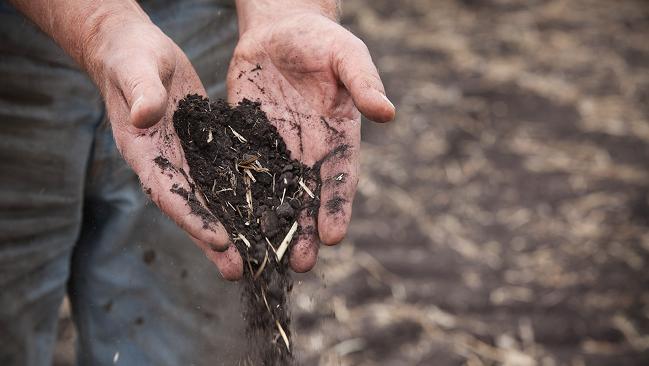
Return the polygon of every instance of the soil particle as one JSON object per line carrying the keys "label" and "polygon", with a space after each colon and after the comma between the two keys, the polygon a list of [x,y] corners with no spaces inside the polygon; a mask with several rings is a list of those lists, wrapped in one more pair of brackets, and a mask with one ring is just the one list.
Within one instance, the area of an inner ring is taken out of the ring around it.
{"label": "soil particle", "polygon": [[174,169],[173,165],[169,162],[169,160],[161,156],[156,156],[158,157],[154,158],[154,162],[162,169],[165,170]]}
{"label": "soil particle", "polygon": [[282,202],[276,209],[277,216],[281,218],[290,218],[295,216],[295,211],[288,202]]}
{"label": "soil particle", "polygon": [[260,221],[261,229],[262,233],[267,237],[273,237],[277,235],[279,231],[279,222],[278,215],[272,210],[267,210],[262,213]]}
{"label": "soil particle", "polygon": [[328,131],[335,135],[339,135],[340,133],[341,132],[334,128],[333,128],[325,118],[321,116],[320,119],[320,120],[324,126],[325,126]]}
{"label": "soil particle", "polygon": [[192,213],[198,216],[203,220],[203,229],[209,229],[211,224],[215,222],[215,218],[200,202],[196,196],[196,194],[182,187],[175,183],[170,190],[171,192],[179,195],[185,199],[190,208]]}
{"label": "soil particle", "polygon": [[336,158],[343,159],[348,158],[350,155],[350,146],[346,144],[343,144],[338,146],[329,153],[323,160],[328,160],[332,158]]}
{"label": "soil particle", "polygon": [[336,196],[331,199],[327,201],[325,206],[327,210],[327,213],[331,215],[339,212],[342,210],[342,206],[346,201],[345,199],[339,196]]}
{"label": "soil particle", "polygon": [[347,159],[351,156],[350,145],[346,144],[340,144],[333,149],[320,160],[314,164],[313,170],[317,170],[319,172],[322,164],[326,162],[335,161],[339,161]]}
{"label": "soil particle", "polygon": [[[173,118],[174,127],[179,137],[190,169],[189,173],[195,184],[191,192],[176,185],[171,190],[184,197],[194,213],[206,220],[214,214],[232,236],[232,240],[244,260],[243,291],[242,299],[252,357],[258,360],[253,364],[270,365],[289,365],[293,363],[289,311],[286,303],[293,284],[288,267],[288,254],[278,259],[269,245],[276,249],[285,237],[301,212],[315,216],[320,203],[318,197],[320,189],[319,167],[309,168],[290,158],[290,153],[275,127],[270,124],[259,103],[244,100],[236,106],[231,106],[222,100],[210,101],[197,95],[189,95],[180,102]],[[316,194],[316,199],[311,199],[298,183],[301,178]],[[197,193],[205,198],[209,211],[204,208],[196,198]],[[164,159],[155,159],[159,167],[167,169]],[[302,229],[298,228],[298,235],[294,235],[289,246],[289,251]],[[288,339],[290,347],[285,346],[282,330]]]}
{"label": "soil particle", "polygon": [[112,309],[113,305],[113,301],[111,300],[110,300],[104,304],[103,307],[103,308],[106,313],[110,313]]}
{"label": "soil particle", "polygon": [[325,118],[321,116],[320,121],[328,131],[329,133],[327,138],[327,142],[331,144],[339,142],[345,136],[342,132],[331,126],[330,122],[328,122]]}
{"label": "soil particle", "polygon": [[144,251],[142,256],[142,260],[145,264],[150,265],[154,262],[156,258],[156,254],[154,250],[150,249],[149,249],[145,251]]}

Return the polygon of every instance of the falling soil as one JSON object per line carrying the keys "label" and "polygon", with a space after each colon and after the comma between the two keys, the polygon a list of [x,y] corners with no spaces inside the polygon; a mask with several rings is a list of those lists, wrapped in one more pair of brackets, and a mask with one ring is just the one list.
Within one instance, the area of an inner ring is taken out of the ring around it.
{"label": "falling soil", "polygon": [[316,215],[319,207],[319,172],[292,159],[283,140],[260,107],[259,103],[244,100],[234,107],[222,100],[211,102],[197,95],[189,95],[181,101],[173,117],[174,128],[179,137],[190,169],[189,174],[194,182],[189,192],[175,185],[172,191],[185,197],[193,212],[208,222],[214,217],[199,204],[199,196],[232,236],[232,240],[244,260],[243,291],[243,315],[247,323],[247,332],[250,345],[259,363],[266,365],[287,365],[293,363],[291,350],[290,315],[288,310],[287,297],[293,287],[288,267],[288,253],[300,234],[314,228],[303,228],[296,222],[300,213],[311,216]]}

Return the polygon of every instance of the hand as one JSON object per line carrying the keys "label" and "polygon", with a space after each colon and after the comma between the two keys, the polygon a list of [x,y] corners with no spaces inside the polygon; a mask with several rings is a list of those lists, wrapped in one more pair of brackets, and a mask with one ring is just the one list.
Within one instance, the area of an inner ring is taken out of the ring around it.
{"label": "hand", "polygon": [[288,7],[265,11],[243,0],[239,6],[240,37],[228,73],[228,99],[233,103],[245,98],[261,101],[263,109],[284,139],[293,157],[310,166],[321,162],[321,205],[316,223],[304,214],[300,215],[300,225],[305,229],[291,252],[290,261],[292,268],[298,272],[308,271],[315,265],[320,241],[330,246],[342,241],[350,220],[352,203],[359,175],[360,113],[377,122],[387,122],[394,118],[395,108],[387,99],[375,66],[364,43],[334,21],[322,14],[321,9]]}
{"label": "hand", "polygon": [[99,88],[106,102],[107,111],[117,145],[124,158],[140,178],[143,188],[160,208],[191,236],[212,262],[217,266],[225,279],[240,279],[243,268],[241,258],[233,245],[228,247],[230,236],[216,219],[207,221],[192,213],[185,196],[171,191],[174,184],[179,184],[186,192],[190,191],[191,179],[188,175],[189,169],[172,123],[172,117],[177,101],[189,93],[206,93],[192,66],[180,48],[176,45],[143,15],[118,19],[114,16],[106,19],[88,39],[82,62]]}

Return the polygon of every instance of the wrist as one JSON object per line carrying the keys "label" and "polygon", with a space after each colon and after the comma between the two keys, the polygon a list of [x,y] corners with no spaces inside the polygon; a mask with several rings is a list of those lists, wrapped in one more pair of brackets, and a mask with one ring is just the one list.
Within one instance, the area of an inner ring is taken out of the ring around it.
{"label": "wrist", "polygon": [[239,28],[239,33],[243,34],[249,29],[259,24],[267,24],[291,16],[309,14],[318,14],[337,22],[339,21],[340,13],[340,0],[236,0]]}
{"label": "wrist", "polygon": [[78,43],[76,48],[77,54],[71,53],[76,59],[80,66],[86,70],[93,78],[102,68],[102,62],[113,46],[119,46],[119,44],[128,40],[121,39],[115,39],[115,31],[137,23],[152,23],[147,15],[136,4],[128,2],[122,3],[112,3],[105,6],[99,6],[86,14],[81,23],[77,39]]}

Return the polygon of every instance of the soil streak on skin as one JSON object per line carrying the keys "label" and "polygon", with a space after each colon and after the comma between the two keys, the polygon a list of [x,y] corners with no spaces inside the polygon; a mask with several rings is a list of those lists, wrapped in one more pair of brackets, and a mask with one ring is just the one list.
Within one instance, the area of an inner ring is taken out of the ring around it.
{"label": "soil streak on skin", "polygon": [[333,215],[341,211],[342,207],[342,206],[346,201],[345,199],[339,196],[336,196],[327,201],[325,206],[327,210],[328,214]]}
{"label": "soil streak on skin", "polygon": [[[280,330],[284,331],[292,349],[287,297],[293,287],[287,264],[290,250],[298,237],[314,231],[313,227],[297,229],[285,253],[279,261],[275,253],[302,211],[317,220],[320,186],[319,165],[310,169],[292,158],[283,140],[258,104],[245,99],[233,108],[221,99],[211,102],[197,95],[189,95],[181,101],[173,117],[173,122],[190,169],[189,173],[195,185],[191,185],[192,192],[175,185],[171,191],[184,197],[194,213],[207,220],[216,216],[232,236],[232,240],[244,260],[243,289],[243,315],[246,320],[248,337],[255,364],[270,365],[289,365],[293,363],[292,353],[286,345]],[[299,184],[300,179],[317,195],[313,200]],[[169,169],[166,159],[159,157],[154,160],[163,169]],[[204,208],[197,199],[197,194],[205,198],[209,211]]]}

